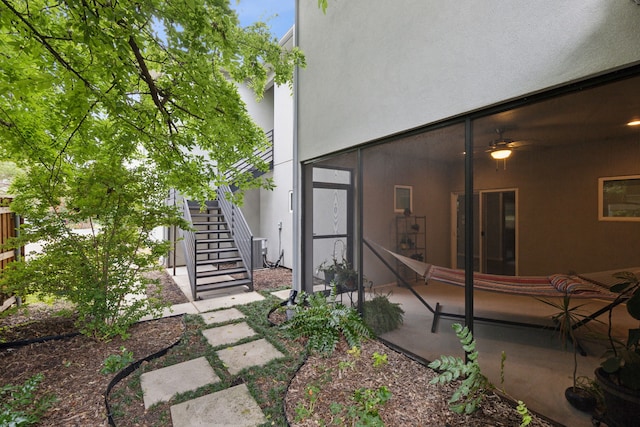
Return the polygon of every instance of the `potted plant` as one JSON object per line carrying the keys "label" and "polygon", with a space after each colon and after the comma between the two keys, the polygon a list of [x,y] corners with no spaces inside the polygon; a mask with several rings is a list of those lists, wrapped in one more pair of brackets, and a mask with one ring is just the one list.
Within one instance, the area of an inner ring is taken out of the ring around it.
{"label": "potted plant", "polygon": [[401,308],[399,303],[393,303],[389,300],[390,292],[385,295],[374,292],[372,299],[365,300],[363,304],[363,317],[364,321],[374,333],[377,336],[396,329],[403,323],[404,310]]}
{"label": "potted plant", "polygon": [[325,285],[330,285],[334,282],[337,287],[339,292],[352,291],[356,289],[357,273],[351,266],[349,262],[345,259],[344,255],[338,259],[336,255],[335,244],[333,258],[329,261],[325,261],[319,266],[318,270],[324,272]]}
{"label": "potted plant", "polygon": [[613,274],[620,282],[611,287],[611,291],[619,294],[609,311],[608,338],[609,348],[601,365],[595,372],[596,378],[604,396],[605,412],[604,416],[607,423],[612,426],[637,426],[640,419],[640,328],[629,329],[625,342],[613,337],[612,324],[612,311],[616,303],[626,300],[627,311],[635,320],[640,320],[640,280],[634,273],[625,271]]}
{"label": "potted plant", "polygon": [[571,307],[571,298],[569,293],[565,293],[561,303],[540,299],[540,301],[559,310],[556,314],[552,315],[552,319],[560,336],[560,340],[565,348],[570,341],[573,348],[573,360],[572,385],[565,390],[565,397],[572,406],[581,411],[591,413],[595,410],[597,403],[597,395],[593,392],[594,388],[590,386],[587,386],[588,382],[584,381],[582,377],[578,377],[577,373],[578,363],[578,351],[581,351],[575,331],[575,325],[583,320],[586,316],[579,311],[584,304]]}
{"label": "potted plant", "polygon": [[408,239],[405,234],[400,240],[400,249],[404,250],[408,249]]}

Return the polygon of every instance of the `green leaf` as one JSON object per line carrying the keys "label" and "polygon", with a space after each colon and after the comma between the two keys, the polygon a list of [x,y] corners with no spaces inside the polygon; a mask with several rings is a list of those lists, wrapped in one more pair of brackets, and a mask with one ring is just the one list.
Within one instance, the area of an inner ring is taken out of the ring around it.
{"label": "green leaf", "polygon": [[611,357],[601,362],[601,366],[605,372],[610,373],[612,373],[617,372],[621,365],[621,359],[618,357]]}
{"label": "green leaf", "polygon": [[626,304],[628,313],[635,319],[640,320],[640,292],[636,293],[634,293],[632,297],[628,299]]}

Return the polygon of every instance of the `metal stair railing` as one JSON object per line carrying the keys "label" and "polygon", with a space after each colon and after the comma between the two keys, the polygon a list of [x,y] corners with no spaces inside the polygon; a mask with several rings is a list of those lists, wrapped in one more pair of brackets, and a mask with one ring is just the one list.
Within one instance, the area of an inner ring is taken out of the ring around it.
{"label": "metal stair railing", "polygon": [[231,189],[226,185],[221,185],[217,190],[218,203],[227,222],[239,253],[246,268],[248,277],[251,281],[250,290],[253,290],[253,236],[250,229],[240,208],[235,205],[227,199],[226,195],[231,193]]}
{"label": "metal stair railing", "polygon": [[[255,149],[252,158],[261,160],[263,162],[269,165],[269,170],[273,170],[274,154],[274,148],[273,144],[274,138],[274,131],[271,130],[264,133],[269,143],[269,147],[265,149]],[[237,172],[234,173],[255,172],[258,176],[263,173],[258,172],[249,160],[240,160],[231,167]]]}
{"label": "metal stair railing", "polygon": [[[178,227],[178,234],[183,243],[185,262],[187,269],[192,295],[195,300],[196,297],[196,255],[195,232],[192,230],[184,230]],[[189,224],[193,224],[189,207],[188,200],[184,197],[182,197],[182,204],[183,218]]]}

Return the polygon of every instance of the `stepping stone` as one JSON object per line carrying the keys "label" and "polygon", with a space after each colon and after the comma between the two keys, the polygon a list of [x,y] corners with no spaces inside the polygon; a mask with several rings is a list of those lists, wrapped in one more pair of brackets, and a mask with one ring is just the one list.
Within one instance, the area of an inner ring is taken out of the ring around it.
{"label": "stepping stone", "polygon": [[242,305],[257,301],[263,300],[265,298],[257,292],[244,292],[240,291],[232,294],[218,296],[214,298],[195,301],[193,303],[200,312],[205,312],[215,310],[222,308],[228,308],[237,305]]}
{"label": "stepping stone", "polygon": [[286,357],[264,338],[258,340],[217,351],[218,356],[222,360],[230,374],[235,375],[243,369],[252,366],[261,366],[266,364],[272,360],[284,357]]}
{"label": "stepping stone", "polygon": [[222,323],[228,321],[240,319],[245,317],[244,314],[235,308],[226,309],[217,311],[202,313],[201,316],[206,324]]}
{"label": "stepping stone", "polygon": [[147,315],[143,317],[140,321],[152,320],[153,319],[169,317],[176,316],[184,314],[197,314],[199,313],[195,306],[190,302],[187,303],[177,304],[170,307],[164,308],[162,312],[159,316],[155,316]]}
{"label": "stepping stone", "polygon": [[250,337],[256,334],[254,330],[245,322],[241,322],[202,330],[202,334],[207,340],[211,346],[216,347],[227,344],[232,344],[244,338]]}
{"label": "stepping stone", "polygon": [[178,404],[174,405],[170,408],[173,427],[193,427],[216,426],[253,427],[264,424],[267,420],[259,406],[250,394],[245,384],[236,386]]}
{"label": "stepping stone", "polygon": [[291,289],[285,289],[283,290],[282,290],[271,292],[271,294],[282,300],[288,300],[288,299],[290,295]]}
{"label": "stepping stone", "polygon": [[175,394],[195,390],[200,387],[221,381],[215,372],[204,356],[196,359],[148,372],[141,375],[141,385],[143,392],[143,396],[144,404],[147,409],[156,403],[170,400]]}

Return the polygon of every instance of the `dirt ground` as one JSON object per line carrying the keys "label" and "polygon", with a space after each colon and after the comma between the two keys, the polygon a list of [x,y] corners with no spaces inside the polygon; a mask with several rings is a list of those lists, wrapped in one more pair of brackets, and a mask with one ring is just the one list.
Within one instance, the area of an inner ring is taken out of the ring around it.
{"label": "dirt ground", "polygon": [[[386,426],[519,426],[520,419],[512,405],[497,396],[491,396],[480,411],[471,416],[461,416],[450,412],[447,402],[453,390],[451,386],[436,386],[428,384],[434,373],[423,365],[375,341],[369,341],[363,345],[360,356],[356,358],[348,352],[345,343],[330,357],[310,356],[291,381],[285,400],[285,411],[292,426],[317,426],[321,418],[328,426],[333,419],[338,425],[346,425],[333,414],[331,404],[338,402],[350,405],[354,390],[362,387],[374,389],[384,385],[391,391],[392,397],[379,411]],[[16,348],[0,348],[0,386],[8,384],[20,384],[36,373],[43,373],[46,379],[43,383],[41,392],[57,396],[57,401],[41,420],[41,426],[107,426],[104,394],[113,376],[101,374],[102,363],[108,355],[118,354],[123,346],[134,354],[134,360],[142,359],[177,342],[183,334],[184,325],[180,317],[138,323],[132,329],[130,338],[125,341],[116,338],[109,342],[101,342],[79,335],[61,340],[34,343]],[[73,318],[56,315],[60,310],[68,311],[70,307],[59,304],[52,306],[31,306],[28,311],[20,310],[10,316],[0,318],[1,343],[74,333]],[[291,271],[283,268],[259,270],[255,272],[254,285],[256,291],[272,289],[291,283]],[[173,304],[187,302],[186,298],[167,273],[158,273],[163,298]],[[309,385],[318,385],[318,394],[314,400],[313,416],[297,421],[297,409],[309,404]],[[375,368],[372,362],[374,353],[387,354],[387,363]],[[548,426],[552,424],[535,416],[532,426]],[[334,377],[326,377],[329,371]]]}

